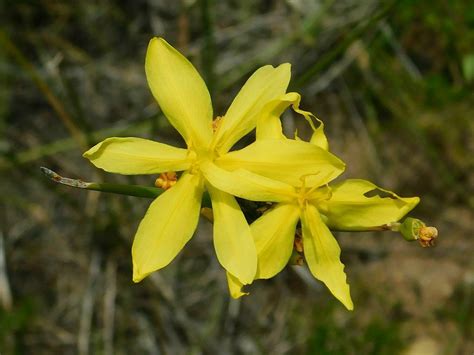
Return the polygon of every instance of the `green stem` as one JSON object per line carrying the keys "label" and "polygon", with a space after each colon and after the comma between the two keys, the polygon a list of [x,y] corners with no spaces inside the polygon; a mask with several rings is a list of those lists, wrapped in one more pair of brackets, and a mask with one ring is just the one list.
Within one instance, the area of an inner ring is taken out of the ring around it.
{"label": "green stem", "polygon": [[[162,194],[165,190],[158,188],[139,185],[88,182],[78,179],[73,179],[64,177],[49,169],[44,167],[40,167],[41,172],[52,181],[64,185],[76,188],[125,195],[137,197],[149,198],[153,199]],[[330,227],[331,231],[344,232],[357,232],[380,231],[389,231],[400,232],[400,223],[391,223],[379,226],[369,227],[362,229],[347,229],[336,227]],[[207,192],[203,194],[202,205],[204,207],[211,207],[211,201]],[[240,203],[243,211],[247,213],[254,212],[251,204],[244,204]]]}
{"label": "green stem", "polygon": [[40,167],[41,172],[47,177],[53,181],[71,187],[89,190],[112,193],[131,196],[149,198],[157,198],[164,190],[158,188],[139,185],[116,184],[110,183],[104,183],[86,182],[79,179],[74,179],[63,177],[48,168]]}
{"label": "green stem", "polygon": [[[159,188],[140,185],[117,184],[111,183],[106,183],[86,182],[82,180],[64,177],[45,167],[39,167],[42,173],[51,180],[57,183],[71,187],[95,191],[118,194],[139,197],[154,199],[163,193],[165,191]],[[207,192],[203,194],[202,205],[204,207],[211,207],[211,201]]]}

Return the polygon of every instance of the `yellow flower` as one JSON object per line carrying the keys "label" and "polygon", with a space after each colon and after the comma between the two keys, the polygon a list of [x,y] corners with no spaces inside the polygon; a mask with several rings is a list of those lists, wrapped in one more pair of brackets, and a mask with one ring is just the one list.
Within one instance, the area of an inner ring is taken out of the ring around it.
{"label": "yellow flower", "polygon": [[[251,225],[251,229],[256,245],[258,256],[256,279],[265,279],[273,277],[283,269],[288,262],[293,250],[297,225],[301,221],[304,255],[311,273],[325,284],[337,299],[350,310],[354,309],[343,265],[340,260],[341,249],[328,227],[345,230],[363,230],[397,221],[419,203],[419,198],[401,198],[392,192],[381,189],[367,181],[354,179],[328,186],[326,185],[338,175],[329,175],[324,171],[311,175],[301,175],[297,181],[294,176],[287,177],[273,176],[279,180],[277,188],[269,189],[277,184],[268,174],[243,159],[232,159],[233,155],[239,157],[243,151],[228,154],[223,160],[234,162],[239,161],[240,167],[247,170],[236,169],[218,186],[237,196],[251,200],[261,200],[262,192],[266,192],[265,200],[279,202]],[[267,104],[267,110],[261,114],[257,128],[257,145],[263,137],[267,142],[271,137],[290,142],[282,133],[279,117],[285,108],[292,104],[295,110],[311,120],[311,114],[298,109],[300,98],[297,93],[288,93],[281,98]],[[314,132],[311,143],[300,143],[327,148],[327,141],[321,124]],[[230,292],[236,297],[243,295],[239,282],[234,278],[228,278]],[[237,181],[258,181],[260,188],[247,189],[245,184],[237,185]],[[235,186],[234,191],[228,186]]]}
{"label": "yellow flower", "polygon": [[[205,189],[209,190],[214,216],[214,244],[219,263],[243,285],[254,281],[257,265],[257,255],[250,229],[234,197],[215,184],[225,178],[227,171],[221,168],[220,159],[239,152],[228,153],[229,149],[242,137],[255,128],[258,115],[267,103],[285,94],[290,78],[290,64],[283,64],[277,67],[265,66],[259,69],[250,77],[232,103],[223,118],[213,122],[213,112],[210,96],[203,80],[189,61],[163,39],[155,38],[150,41],[146,57],[145,69],[149,85],[164,114],[185,140],[188,149],[178,148],[157,142],[134,137],[120,138],[108,138],[83,154],[95,165],[109,172],[124,174],[155,174],[173,171],[184,171],[176,184],[167,181],[168,189],[153,202],[139,226],[132,246],[133,280],[138,282],[151,273],[164,267],[170,263],[193,235],[198,222],[202,196]],[[323,170],[330,174],[340,166],[338,159],[321,149],[309,145],[301,149],[301,143],[280,140],[274,144],[259,143],[256,153],[250,145],[246,151],[239,154],[245,159],[254,159],[267,174],[281,174],[286,165],[279,165],[279,159],[290,159],[297,174],[313,173],[317,170]],[[281,153],[281,158],[274,156]]]}

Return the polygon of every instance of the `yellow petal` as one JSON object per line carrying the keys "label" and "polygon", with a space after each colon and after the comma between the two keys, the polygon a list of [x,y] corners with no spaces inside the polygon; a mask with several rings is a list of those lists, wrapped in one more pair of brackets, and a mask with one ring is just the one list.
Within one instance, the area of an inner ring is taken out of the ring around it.
{"label": "yellow petal", "polygon": [[291,99],[294,93],[288,93],[275,100],[273,100],[267,103],[258,117],[256,129],[256,140],[269,139],[287,139],[283,133],[280,117],[285,110],[291,105],[293,101]]}
{"label": "yellow petal", "polygon": [[322,220],[317,208],[311,204],[307,204],[302,213],[302,226],[304,254],[307,263],[312,274],[326,285],[333,295],[351,311],[353,308],[353,303],[350,294],[349,286],[346,281],[346,275],[344,271],[344,266],[340,260],[340,256],[341,250],[336,240]]}
{"label": "yellow petal", "polygon": [[203,189],[202,178],[198,175],[185,174],[178,180],[177,184],[162,194],[152,203],[138,228],[132,247],[133,271],[133,281],[138,282],[151,273],[168,265],[176,256],[192,236],[198,223]]}
{"label": "yellow petal", "polygon": [[327,138],[324,132],[324,123],[320,120],[316,118],[319,122],[319,125],[316,129],[313,125],[312,127],[313,129],[313,133],[310,139],[310,143],[311,143],[325,150],[329,150],[329,146]]}
{"label": "yellow petal", "polygon": [[278,204],[273,208],[251,224],[251,230],[257,250],[258,263],[257,270],[256,279],[267,279],[272,277],[279,273],[286,265],[292,253],[296,226],[300,216],[298,206],[291,204]]}
{"label": "yellow petal", "polygon": [[225,269],[244,284],[250,284],[253,280],[256,272],[257,262],[257,258],[255,246],[250,232],[250,228],[241,210],[234,197],[213,187],[208,184],[208,189],[211,198],[214,217],[214,244],[218,260]]}
{"label": "yellow petal", "polygon": [[186,149],[177,148],[168,145],[153,141],[139,138],[129,137],[112,137],[104,140],[93,147],[82,155],[88,159],[97,167],[109,172],[128,175],[141,174],[153,174],[170,171],[181,171],[189,168],[192,160]]}
{"label": "yellow petal", "polygon": [[257,122],[257,118],[265,104],[269,101],[274,99],[284,94],[288,86],[291,74],[291,68],[290,64],[286,63],[275,68],[269,65],[260,68],[249,78],[235,98],[225,115],[219,128],[216,133],[216,147],[220,153],[226,153],[238,140],[255,128]]}
{"label": "yellow petal", "polygon": [[148,83],[153,95],[171,124],[179,131],[189,146],[200,147],[206,147],[212,138],[212,106],[210,96],[206,86],[198,72],[186,58],[162,38],[153,38],[150,42],[147,50],[145,68]]}
{"label": "yellow petal", "polygon": [[212,185],[218,189],[226,192],[235,196],[255,201],[266,201],[277,202],[294,200],[297,196],[294,188],[287,184],[277,181],[240,169],[230,172],[219,167],[212,163],[201,165],[201,169],[206,178]]}
{"label": "yellow petal", "polygon": [[[257,123],[256,138],[259,139],[282,139],[287,138],[283,135],[280,117],[285,110],[291,105],[296,113],[300,114],[307,120],[314,132],[310,142],[326,150],[328,149],[328,142],[324,132],[324,125],[322,121],[317,118],[310,112],[299,109],[299,105],[302,97],[296,92],[290,92],[277,99],[267,103],[259,116]],[[316,128],[314,124],[313,119],[319,122],[319,126]]]}
{"label": "yellow petal", "polygon": [[363,230],[369,227],[379,226],[400,220],[404,216],[420,202],[418,197],[403,198],[390,191],[382,189],[368,181],[357,179],[350,179],[334,185],[330,185],[332,191],[332,195],[330,199],[320,204],[321,211],[328,217],[327,224],[331,227],[336,228],[355,230]]}
{"label": "yellow petal", "polygon": [[221,157],[216,160],[218,165],[227,170],[231,170],[244,169],[257,174],[273,179],[284,182],[296,187],[301,186],[302,182],[301,177],[307,175],[306,182],[306,186],[320,186],[325,184],[332,180],[343,172],[345,164],[335,156],[327,151],[315,145],[305,142],[286,139],[288,140],[258,140],[250,145],[240,150],[230,152]]}
{"label": "yellow petal", "polygon": [[245,295],[246,295],[250,294],[248,292],[244,292],[242,291],[242,287],[244,286],[237,278],[228,272],[226,272],[226,274],[228,285],[229,292],[232,298],[237,299]]}

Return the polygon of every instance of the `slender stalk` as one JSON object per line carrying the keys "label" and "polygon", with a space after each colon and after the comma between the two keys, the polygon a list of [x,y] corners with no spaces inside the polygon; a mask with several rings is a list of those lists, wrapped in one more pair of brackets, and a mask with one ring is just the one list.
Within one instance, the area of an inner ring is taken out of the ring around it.
{"label": "slender stalk", "polygon": [[[153,199],[162,194],[164,190],[159,188],[139,185],[116,184],[110,183],[85,182],[83,180],[64,177],[45,167],[39,167],[42,173],[51,180],[57,183],[68,186],[81,189],[125,195],[137,197],[149,198]],[[401,227],[401,223],[395,222],[387,224],[376,226],[357,229],[334,227],[329,226],[332,231],[347,232],[389,231],[400,232]],[[248,215],[254,215],[256,206],[254,203],[244,204],[241,201],[241,209]],[[204,193],[202,203],[202,207],[206,207],[211,208],[211,201],[208,193]],[[202,215],[212,221],[212,211],[203,209]],[[255,217],[251,219],[258,218],[259,217]]]}
{"label": "slender stalk", "polygon": [[164,191],[160,188],[138,185],[117,184],[109,183],[86,182],[79,179],[74,179],[63,177],[48,168],[40,167],[41,172],[47,177],[53,181],[71,187],[89,190],[119,194],[147,198],[156,198]]}
{"label": "slender stalk", "polygon": [[[41,172],[48,178],[57,183],[71,187],[88,190],[125,195],[130,196],[154,199],[160,195],[165,191],[163,189],[149,186],[121,184],[108,183],[86,182],[80,179],[73,179],[64,177],[45,167],[40,167]],[[205,191],[202,201],[202,207],[211,207],[211,202],[209,194]]]}

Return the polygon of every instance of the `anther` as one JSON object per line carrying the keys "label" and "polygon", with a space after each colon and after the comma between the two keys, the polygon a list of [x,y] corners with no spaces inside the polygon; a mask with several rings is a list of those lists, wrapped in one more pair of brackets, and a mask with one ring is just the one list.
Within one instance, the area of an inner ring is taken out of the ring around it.
{"label": "anther", "polygon": [[212,125],[213,132],[216,132],[220,126],[222,122],[223,118],[222,116],[218,116],[213,120]]}
{"label": "anther", "polygon": [[417,240],[422,247],[429,247],[434,245],[435,240],[438,236],[438,232],[436,228],[431,226],[427,226],[423,221],[414,218],[408,217],[401,223],[395,223],[391,226],[391,230],[395,231],[399,231],[406,240],[411,241]]}
{"label": "anther", "polygon": [[438,230],[434,227],[421,227],[419,231],[419,236],[418,240],[421,246],[424,247],[429,247],[433,246],[438,235]]}
{"label": "anther", "polygon": [[303,246],[303,242],[301,232],[300,230],[297,230],[295,235],[294,244],[294,249],[299,253],[303,253],[304,249]]}
{"label": "anther", "polygon": [[171,172],[161,173],[159,177],[155,180],[155,186],[162,189],[167,190],[173,186],[177,183],[177,177],[176,172],[172,171]]}

